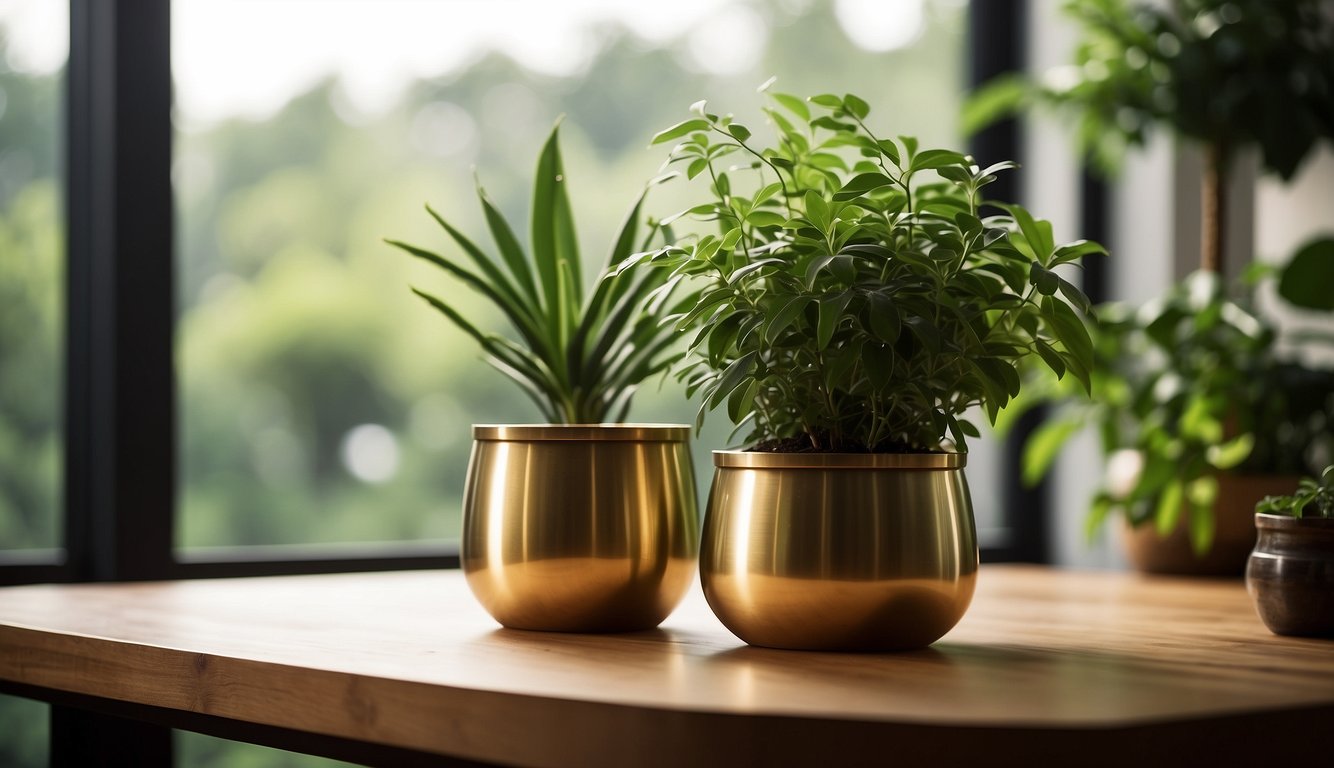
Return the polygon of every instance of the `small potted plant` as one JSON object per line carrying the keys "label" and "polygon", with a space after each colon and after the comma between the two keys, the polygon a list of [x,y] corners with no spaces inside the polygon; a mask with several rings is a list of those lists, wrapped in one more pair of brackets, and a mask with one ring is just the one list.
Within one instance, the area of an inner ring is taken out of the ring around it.
{"label": "small potted plant", "polygon": [[1291,495],[1266,497],[1256,508],[1255,522],[1259,535],[1256,547],[1249,560],[1246,575],[1247,588],[1255,601],[1258,614],[1266,626],[1278,635],[1334,637],[1334,465],[1325,469],[1320,479],[1304,478]]}
{"label": "small potted plant", "polygon": [[689,426],[608,423],[624,419],[638,383],[667,369],[681,354],[672,350],[677,335],[660,319],[693,303],[693,297],[673,298],[676,285],[665,269],[650,265],[631,271],[620,266],[635,250],[652,245],[660,225],[639,226],[643,194],[633,205],[587,298],[556,126],[540,154],[533,191],[530,247],[525,251],[507,222],[479,186],[478,194],[498,255],[489,255],[428,206],[428,210],[468,262],[391,239],[390,244],[432,264],[494,303],[513,327],[513,339],[483,331],[447,301],[419,289],[413,291],[479,345],[488,362],[520,386],[550,423],[534,425],[476,425],[465,491],[461,563],[473,593],[498,622],[513,628],[567,631],[626,631],[655,627],[679,601],[691,581],[698,544],[696,497],[688,445]]}
{"label": "small potted plant", "polygon": [[966,439],[979,433],[963,414],[979,404],[992,419],[1020,389],[1015,363],[1036,354],[1059,376],[1068,373],[1087,384],[1092,346],[1080,314],[1089,310],[1082,292],[1054,270],[1102,248],[1092,243],[1055,244],[1050,226],[1016,205],[984,211],[983,188],[1012,163],[979,168],[963,153],[921,148],[911,137],[882,138],[868,128],[868,103],[854,95],[799,98],[774,92],[770,116],[778,138],[766,147],[745,126],[696,104],[695,116],[658,134],[656,142],[679,140],[670,157],[707,182],[710,194],[689,214],[717,224],[717,231],[641,256],[701,284],[699,301],[677,320],[677,327],[693,332],[692,359],[679,373],[704,412],[724,406],[750,449],[714,451],[716,469],[702,538],[701,575],[705,598],[725,625],[748,643],[781,648],[886,650],[925,647],[947,632],[965,612],[973,593],[979,556],[965,475]]}

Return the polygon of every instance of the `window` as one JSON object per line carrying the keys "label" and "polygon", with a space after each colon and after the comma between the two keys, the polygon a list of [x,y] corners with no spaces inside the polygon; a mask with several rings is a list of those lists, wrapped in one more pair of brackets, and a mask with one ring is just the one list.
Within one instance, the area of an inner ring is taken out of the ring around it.
{"label": "window", "polygon": [[[600,251],[628,197],[659,167],[663,152],[643,148],[653,131],[674,121],[700,95],[743,112],[759,106],[753,87],[775,73],[788,91],[813,94],[834,86],[866,95],[897,129],[939,144],[959,144],[955,120],[964,86],[1016,64],[1016,36],[1004,31],[1014,9],[950,0],[681,0],[657,5],[603,1],[468,3],[155,0],[134,4],[84,0],[21,0],[0,7],[0,493],[0,583],[171,578],[444,566],[456,530],[469,423],[535,417],[431,314],[408,299],[407,285],[435,280],[380,244],[383,235],[426,240],[434,234],[420,204],[430,201],[469,231],[480,228],[469,179],[472,164],[507,214],[521,217],[538,144],[560,111],[576,210],[590,254]],[[984,545],[994,557],[1041,557],[1040,551],[1014,549],[1017,510],[995,445],[975,444],[970,476]],[[689,421],[694,412],[669,385],[639,396],[635,419]],[[0,738],[0,763],[41,764],[41,727],[20,729],[36,741]],[[427,542],[394,550],[273,551],[253,546],[376,541]],[[701,493],[712,474],[707,448],[727,443],[727,425],[715,418],[696,447]],[[0,722],[43,721],[41,705],[1,698]],[[189,735],[178,740],[181,754],[205,763],[217,745]],[[681,207],[669,186],[652,198],[658,216]],[[999,153],[1013,157],[1018,145],[1001,140]],[[322,34],[308,34],[316,12]]]}
{"label": "window", "polygon": [[[775,74],[782,89],[807,95],[835,88],[868,96],[883,123],[931,144],[956,145],[964,56],[966,4],[939,0],[803,2],[708,0],[684,3],[514,2],[468,4],[347,2],[320,7],[320,35],[308,35],[310,3],[178,0],[172,6],[175,138],[173,173],[176,205],[177,353],[180,475],[176,545],[185,549],[340,542],[451,540],[457,536],[471,423],[535,420],[538,414],[497,374],[481,364],[470,343],[407,293],[409,284],[463,292],[381,243],[385,235],[448,247],[421,205],[428,202],[466,232],[485,232],[472,187],[472,166],[502,210],[521,222],[537,150],[559,114],[582,251],[598,259],[629,202],[664,159],[664,149],[645,149],[653,132],[679,120],[698,97],[759,117],[755,86]],[[998,535],[1003,525],[995,453],[979,440],[970,471],[981,530]],[[695,411],[671,382],[639,393],[632,419],[691,422]],[[702,499],[713,471],[707,447],[726,445],[728,426],[719,413],[695,449]],[[661,217],[681,208],[685,184],[656,188],[648,210]],[[478,299],[471,315],[486,318],[491,309]]]}
{"label": "window", "polygon": [[0,372],[0,527],[0,550],[52,550],[60,542],[61,422],[60,390],[63,313],[63,229],[58,137],[61,116],[62,80],[68,37],[66,10],[58,0],[25,0],[0,6]]}

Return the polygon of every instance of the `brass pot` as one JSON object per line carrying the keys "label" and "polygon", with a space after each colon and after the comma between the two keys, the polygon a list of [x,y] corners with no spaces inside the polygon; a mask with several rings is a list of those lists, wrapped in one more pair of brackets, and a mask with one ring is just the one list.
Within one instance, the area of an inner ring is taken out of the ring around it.
{"label": "brass pot", "polygon": [[461,561],[468,583],[476,598],[497,621],[511,628],[577,632],[609,632],[649,629],[660,623],[678,603],[691,581],[698,549],[698,514],[688,440],[689,428],[683,425],[617,425],[567,425],[476,426],[465,492]]}
{"label": "brass pot", "polygon": [[1246,567],[1246,583],[1262,622],[1275,634],[1301,636],[1334,637],[1334,518],[1299,518],[1257,513],[1254,517],[1259,539]]}
{"label": "brass pot", "polygon": [[971,501],[964,474],[965,454],[818,454],[715,451],[716,468],[704,526],[700,566],[704,594],[713,611],[727,628],[751,645],[803,650],[899,650],[925,647],[941,637],[959,621],[971,601],[979,565]]}

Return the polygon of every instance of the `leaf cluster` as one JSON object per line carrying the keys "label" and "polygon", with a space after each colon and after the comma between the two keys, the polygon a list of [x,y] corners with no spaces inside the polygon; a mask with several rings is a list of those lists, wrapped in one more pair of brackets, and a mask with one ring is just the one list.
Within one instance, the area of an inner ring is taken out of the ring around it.
{"label": "leaf cluster", "polygon": [[1325,468],[1319,481],[1313,477],[1302,478],[1294,494],[1282,496],[1266,496],[1256,507],[1256,513],[1290,516],[1296,518],[1309,517],[1334,518],[1334,465]]}
{"label": "leaf cluster", "polygon": [[665,314],[681,312],[694,298],[675,298],[666,269],[652,265],[630,272],[620,266],[632,253],[652,246],[662,227],[653,221],[641,229],[641,210],[647,188],[634,203],[612,245],[607,261],[590,294],[585,297],[578,243],[560,150],[558,124],[552,131],[540,155],[534,180],[529,248],[525,251],[513,229],[478,184],[477,192],[496,251],[485,252],[428,205],[426,209],[460,250],[467,262],[393,239],[386,242],[435,266],[491,301],[503,314],[515,332],[513,338],[480,330],[447,300],[415,288],[414,292],[481,346],[488,362],[518,384],[551,423],[595,423],[624,420],[638,383],[669,368],[682,354],[672,349],[677,336],[660,321]]}
{"label": "leaf cluster", "polygon": [[[1218,471],[1308,475],[1314,463],[1334,455],[1334,369],[1310,368],[1279,355],[1277,328],[1252,309],[1247,298],[1232,300],[1217,274],[1198,271],[1159,300],[1132,312],[1118,306],[1101,307],[1094,337],[1093,400],[1065,396],[1064,408],[1035,432],[1025,447],[1024,475],[1032,483],[1044,475],[1065,441],[1087,424],[1097,425],[1105,454],[1130,449],[1142,458],[1141,469],[1128,487],[1103,487],[1094,498],[1088,528],[1090,535],[1111,512],[1122,512],[1135,525],[1151,521],[1166,536],[1188,512],[1190,537],[1197,552],[1207,552],[1212,544]],[[1280,274],[1280,295],[1294,305],[1317,309],[1307,298],[1328,302],[1326,295],[1310,295],[1309,287],[1286,276],[1290,270],[1325,287],[1334,284],[1334,252],[1323,260],[1324,240],[1305,246]],[[1272,272],[1257,266],[1235,289],[1248,295],[1256,283],[1274,278]],[[1310,334],[1298,341],[1334,346],[1334,336]]]}
{"label": "leaf cluster", "polygon": [[857,95],[819,95],[806,99],[770,92],[765,111],[777,137],[767,146],[734,118],[711,113],[703,101],[692,107],[694,116],[659,133],[653,143],[676,142],[668,163],[685,165],[687,177],[708,183],[706,199],[682,214],[708,223],[714,231],[638,257],[701,285],[698,304],[672,319],[676,328],[692,332],[692,359],[678,374],[701,403],[698,418],[723,405],[732,421],[759,447],[849,452],[938,450],[948,438],[962,451],[977,429],[962,414],[979,404],[991,419],[1020,391],[1016,362],[1036,354],[1060,377],[1068,373],[1088,387],[1093,348],[1081,314],[1089,311],[1087,298],[1055,269],[1102,248],[1090,242],[1055,243],[1049,222],[1037,220],[1020,206],[986,202],[982,190],[1013,163],[979,168],[970,157],[947,149],[922,149],[913,137],[880,138],[866,124],[871,107]]}
{"label": "leaf cluster", "polygon": [[971,131],[1035,102],[1052,105],[1075,117],[1080,148],[1106,170],[1115,168],[1127,145],[1142,145],[1153,125],[1164,125],[1186,137],[1220,148],[1225,158],[1248,146],[1257,146],[1264,166],[1288,180],[1320,139],[1334,140],[1334,18],[1323,0],[1183,0],[1168,4],[1130,4],[1120,0],[1077,0],[1065,6],[1083,29],[1073,65],[1052,71],[1038,84],[1013,76],[990,82],[965,106],[965,129]]}

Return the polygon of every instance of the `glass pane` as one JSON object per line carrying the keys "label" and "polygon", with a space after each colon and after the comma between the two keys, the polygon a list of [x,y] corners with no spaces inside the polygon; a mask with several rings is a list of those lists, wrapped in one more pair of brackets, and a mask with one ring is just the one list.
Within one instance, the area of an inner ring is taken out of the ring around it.
{"label": "glass pane", "polygon": [[[762,125],[756,86],[772,75],[790,92],[854,91],[869,98],[887,132],[915,134],[928,144],[956,144],[966,4],[957,0],[797,0],[630,3],[601,0],[478,2],[344,2],[319,5],[319,35],[310,35],[312,6],[300,1],[177,0],[173,7],[180,325],[178,331],[182,467],[180,544],[186,547],[456,537],[471,423],[538,421],[538,413],[461,337],[407,292],[410,284],[446,289],[482,327],[502,328],[492,308],[386,247],[383,236],[447,246],[421,206],[428,201],[466,232],[485,233],[474,194],[473,167],[504,213],[522,222],[533,166],[542,140],[560,114],[566,163],[584,253],[600,256],[633,197],[662,164],[664,148],[645,149],[653,132],[682,118],[691,102],[704,97]],[[692,421],[694,409],[672,384],[644,386],[631,419]],[[728,429],[719,416],[696,445],[701,486],[712,476],[708,449],[726,445]],[[650,210],[660,217],[677,209],[685,185],[665,185],[651,197]]]}
{"label": "glass pane", "polygon": [[0,5],[0,550],[58,547],[61,462],[62,282],[64,255],[59,146],[62,130],[62,73],[68,49],[68,3],[58,0],[13,0]]}
{"label": "glass pane", "polygon": [[353,764],[340,761],[223,739],[186,731],[174,731],[174,743],[176,763],[183,768],[231,768],[238,765],[247,768],[339,768]]}
{"label": "glass pane", "polygon": [[0,695],[0,746],[0,764],[12,768],[43,768],[49,764],[49,707],[44,703],[23,698]]}

